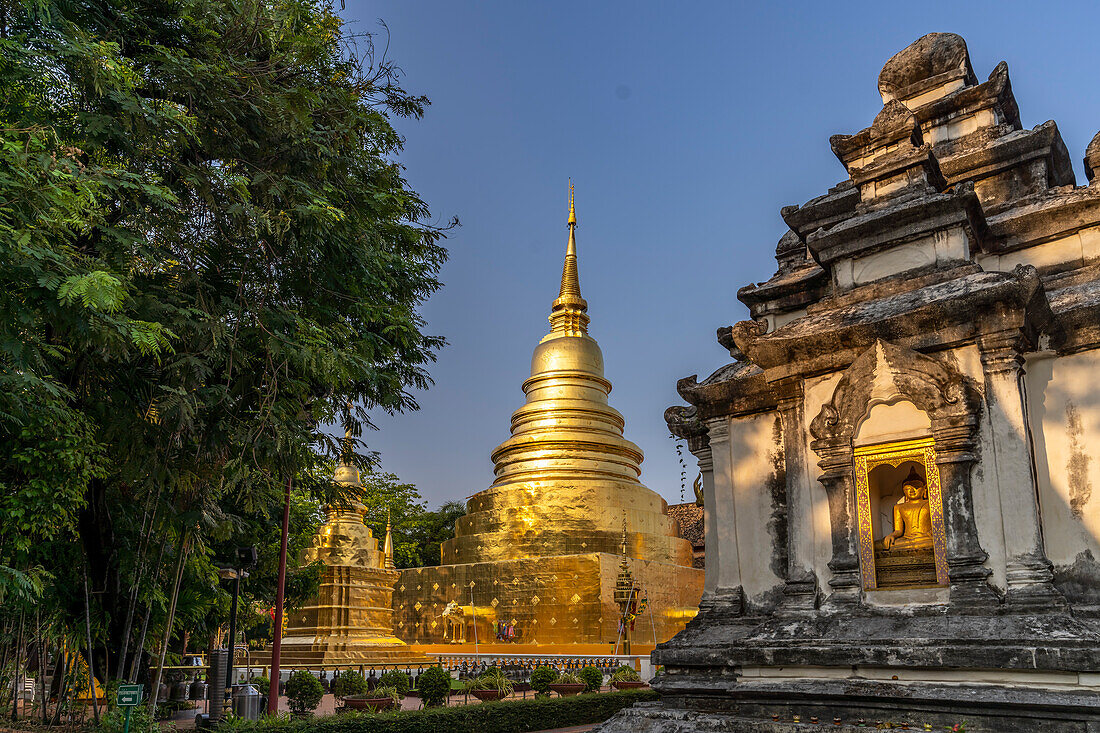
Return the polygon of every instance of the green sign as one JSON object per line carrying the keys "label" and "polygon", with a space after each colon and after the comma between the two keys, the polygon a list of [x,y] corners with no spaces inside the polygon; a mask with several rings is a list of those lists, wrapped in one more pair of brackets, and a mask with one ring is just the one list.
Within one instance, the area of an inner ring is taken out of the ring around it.
{"label": "green sign", "polygon": [[120,685],[118,689],[117,700],[117,705],[121,707],[130,707],[139,705],[142,700],[143,690],[143,686],[139,684],[134,684],[130,685]]}

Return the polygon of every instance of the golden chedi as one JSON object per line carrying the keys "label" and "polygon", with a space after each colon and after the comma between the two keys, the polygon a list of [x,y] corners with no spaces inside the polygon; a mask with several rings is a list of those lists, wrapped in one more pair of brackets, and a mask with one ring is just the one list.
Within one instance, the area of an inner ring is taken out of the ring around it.
{"label": "golden chedi", "polygon": [[549,332],[534,350],[530,377],[522,384],[527,402],[511,416],[511,437],[492,451],[496,481],[467,501],[467,514],[457,521],[455,537],[442,543],[442,567],[404,570],[395,598],[399,635],[411,642],[472,641],[475,629],[481,642],[497,640],[503,627],[505,640],[527,643],[616,643],[619,612],[613,601],[624,519],[626,524],[626,554],[642,592],[648,594],[650,618],[638,618],[647,641],[669,639],[693,614],[701,594],[702,572],[692,568],[692,546],[679,536],[677,521],[668,515],[666,501],[639,482],[642,451],[623,436],[624,418],[607,403],[611,385],[605,376],[601,348],[588,332],[587,304],[580,292],[575,232],[576,218],[571,194],[567,246],[558,299],[553,301]]}
{"label": "golden chedi", "polygon": [[[303,558],[306,563],[318,562],[322,564],[320,586],[317,596],[312,602],[289,614],[281,654],[282,664],[399,664],[425,661],[393,633],[392,594],[399,575],[392,562],[392,540],[388,525],[384,548],[380,551],[378,541],[364,522],[365,507],[357,501],[347,508],[328,507],[326,522],[318,531]],[[349,486],[360,486],[359,470],[345,462],[336,468],[334,481]]]}

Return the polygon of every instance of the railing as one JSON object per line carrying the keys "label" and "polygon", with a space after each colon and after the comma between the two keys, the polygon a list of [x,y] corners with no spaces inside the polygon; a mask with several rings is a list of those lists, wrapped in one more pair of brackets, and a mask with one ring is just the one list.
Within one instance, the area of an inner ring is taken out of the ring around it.
{"label": "railing", "polygon": [[[621,666],[626,665],[638,671],[643,680],[648,680],[654,675],[648,655],[479,654],[463,653],[432,655],[442,667],[448,670],[457,679],[475,677],[491,666],[498,666],[512,682],[528,682],[532,671],[539,666],[549,666],[561,671],[576,672],[586,666],[594,666],[608,676]],[[327,690],[328,684],[341,671],[351,669],[362,674],[372,689],[383,674],[392,670],[406,672],[415,682],[421,673],[431,665],[385,664],[370,665],[329,663],[331,664],[281,665],[281,681],[286,681],[295,671],[306,670],[318,677]],[[259,676],[269,677],[270,665],[258,666],[234,666],[236,682],[247,682]]]}

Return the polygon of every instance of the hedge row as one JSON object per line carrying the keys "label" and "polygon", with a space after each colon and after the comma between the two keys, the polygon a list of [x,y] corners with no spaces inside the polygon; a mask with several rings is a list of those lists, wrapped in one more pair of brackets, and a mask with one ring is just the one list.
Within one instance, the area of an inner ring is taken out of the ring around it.
{"label": "hedge row", "polygon": [[639,702],[657,700],[657,693],[649,689],[595,694],[585,694],[573,697],[499,701],[451,707],[432,708],[415,711],[379,713],[349,713],[302,720],[285,718],[254,721],[236,721],[222,725],[218,730],[242,733],[438,733],[443,730],[449,733],[523,733],[603,722],[622,709]]}

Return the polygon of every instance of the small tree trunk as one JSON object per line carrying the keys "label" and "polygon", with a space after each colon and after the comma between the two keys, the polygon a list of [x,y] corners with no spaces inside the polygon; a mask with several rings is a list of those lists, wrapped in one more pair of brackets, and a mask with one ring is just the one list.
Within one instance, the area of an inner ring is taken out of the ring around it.
{"label": "small tree trunk", "polygon": [[19,677],[20,661],[23,655],[25,620],[25,612],[21,610],[20,614],[19,633],[16,644],[15,653],[15,663],[13,669],[13,682],[12,686],[13,696],[13,700],[11,718],[12,722],[16,721],[18,713],[19,689]]}
{"label": "small tree trunk", "polygon": [[42,707],[42,720],[44,726],[48,723],[47,710],[49,690],[46,684],[46,658],[48,646],[42,633],[40,613],[40,608],[36,605],[35,611],[36,633],[38,641],[39,683],[41,690],[40,703]]}
{"label": "small tree trunk", "polygon": [[[137,644],[135,648],[133,661],[129,678],[130,683],[136,682],[149,623],[152,613],[152,604],[150,603],[147,609]],[[161,576],[163,555],[165,546],[167,542],[167,537],[166,535],[161,538],[160,548],[155,566],[156,570],[153,581],[154,586],[158,584]]]}
{"label": "small tree trunk", "polygon": [[90,620],[90,596],[88,586],[87,565],[84,565],[84,574],[85,622],[86,631],[87,649],[88,680],[89,689],[92,700],[93,715],[97,726],[100,720],[97,696],[95,687],[94,666],[93,660],[94,654],[94,649],[92,642]]}
{"label": "small tree trunk", "polygon": [[61,712],[66,691],[68,686],[66,673],[67,669],[67,656],[61,648],[59,648],[58,659],[60,669],[55,665],[53,680],[57,679],[60,672],[60,682],[55,710],[50,726],[56,726],[60,721]]}
{"label": "small tree trunk", "polygon": [[[136,609],[141,581],[147,569],[147,558],[149,546],[148,538],[153,534],[158,506],[154,503],[150,517],[148,512],[143,516],[142,535],[138,555],[138,562],[135,568],[127,614],[123,628],[116,673],[116,678],[120,680],[124,677],[133,619]],[[159,491],[155,497],[159,498]]]}
{"label": "small tree trunk", "polygon": [[171,633],[185,561],[187,530],[182,530],[178,547],[178,554],[174,585],[162,640],[159,651],[157,670],[152,682],[150,698],[150,713],[152,720],[156,719],[155,715],[160,682],[162,677],[165,658]]}

